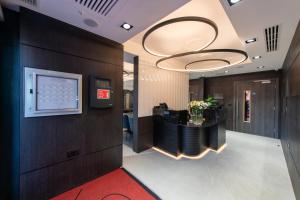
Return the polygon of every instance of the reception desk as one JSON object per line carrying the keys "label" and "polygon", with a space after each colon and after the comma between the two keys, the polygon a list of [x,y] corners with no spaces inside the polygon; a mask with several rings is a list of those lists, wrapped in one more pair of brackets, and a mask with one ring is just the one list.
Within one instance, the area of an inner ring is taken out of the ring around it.
{"label": "reception desk", "polygon": [[154,147],[159,149],[176,157],[181,155],[192,156],[190,157],[197,156],[208,149],[217,151],[218,149],[226,143],[225,124],[225,120],[222,118],[211,118],[200,125],[196,125],[188,122],[183,122],[179,120],[175,121],[170,121],[167,117],[159,115],[154,115]]}
{"label": "reception desk", "polygon": [[217,151],[221,146],[225,144],[226,140],[224,124],[222,121],[207,121],[200,125],[196,125],[189,123],[185,125],[179,125],[181,130],[180,132],[181,140],[181,153],[185,155],[192,156],[196,156],[200,154],[206,150],[208,148],[212,149]]}

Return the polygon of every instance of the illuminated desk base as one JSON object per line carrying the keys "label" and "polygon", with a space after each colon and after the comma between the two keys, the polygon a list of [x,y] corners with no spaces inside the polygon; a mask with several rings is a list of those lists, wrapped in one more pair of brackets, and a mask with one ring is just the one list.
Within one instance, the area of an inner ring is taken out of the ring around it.
{"label": "illuminated desk base", "polygon": [[203,152],[196,156],[189,156],[184,154],[180,154],[177,156],[175,156],[167,152],[156,147],[153,147],[152,149],[169,157],[174,159],[179,160],[182,158],[193,159],[193,160],[197,160],[202,158],[206,155],[211,151],[218,154],[222,152],[227,146],[227,144],[225,144],[221,146],[218,150],[214,150],[210,148],[208,148]]}

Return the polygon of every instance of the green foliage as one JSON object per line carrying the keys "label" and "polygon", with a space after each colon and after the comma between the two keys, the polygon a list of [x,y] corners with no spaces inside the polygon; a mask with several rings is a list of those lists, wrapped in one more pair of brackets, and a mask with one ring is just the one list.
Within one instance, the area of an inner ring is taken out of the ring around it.
{"label": "green foliage", "polygon": [[209,108],[216,108],[218,105],[218,103],[216,99],[213,98],[215,97],[209,96],[208,98],[204,100],[208,105]]}
{"label": "green foliage", "polygon": [[219,105],[218,104],[217,100],[213,99],[215,98],[210,96],[208,98],[203,101],[204,100],[198,101],[191,101],[188,106],[191,114],[196,115],[200,114],[201,116],[203,113],[203,111],[209,108],[215,108]]}

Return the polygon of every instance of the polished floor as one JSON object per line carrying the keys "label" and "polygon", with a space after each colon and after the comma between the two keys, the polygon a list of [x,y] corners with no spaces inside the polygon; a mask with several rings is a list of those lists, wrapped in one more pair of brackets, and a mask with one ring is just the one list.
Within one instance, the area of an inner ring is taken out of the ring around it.
{"label": "polished floor", "polygon": [[[257,200],[295,200],[294,194],[280,142],[279,140],[235,132],[227,131],[227,146],[221,153],[209,152],[206,156],[199,160],[186,160],[188,159],[175,160],[152,150],[142,154],[128,153],[124,156],[123,164],[125,168],[139,179],[154,192],[164,200]],[[125,150],[130,151],[130,149]]]}

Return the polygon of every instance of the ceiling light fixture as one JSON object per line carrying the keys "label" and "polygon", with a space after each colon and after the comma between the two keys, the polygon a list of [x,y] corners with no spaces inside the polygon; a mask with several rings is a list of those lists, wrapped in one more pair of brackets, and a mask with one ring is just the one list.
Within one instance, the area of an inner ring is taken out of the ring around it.
{"label": "ceiling light fixture", "polygon": [[[187,17],[182,17],[170,19],[162,22],[154,26],[147,31],[143,37],[142,44],[144,50],[153,55],[161,57],[166,57],[187,52],[193,52],[202,50],[212,44],[216,39],[218,35],[218,28],[216,24],[212,21],[206,18],[194,16],[185,16]],[[210,37],[206,37],[206,40],[198,36],[204,33],[210,34]],[[167,32],[170,35],[166,35]]]}
{"label": "ceiling light fixture", "polygon": [[252,43],[257,41],[257,39],[255,38],[250,38],[252,39],[248,39],[244,42],[247,44]]}
{"label": "ceiling light fixture", "polygon": [[123,73],[123,77],[125,77],[129,76],[129,72],[128,72],[124,70]]}
{"label": "ceiling light fixture", "polygon": [[226,70],[225,73],[229,73],[229,70]]}
{"label": "ceiling light fixture", "polygon": [[[156,62],[156,67],[163,69],[172,71],[187,72],[205,72],[218,70],[235,65],[239,64],[243,62],[248,59],[247,53],[241,50],[233,49],[209,49],[196,52],[188,52],[167,57],[161,59]],[[202,58],[206,56],[208,53],[207,59],[203,59],[190,62],[191,59],[195,59],[196,55]],[[231,60],[219,59],[223,56],[227,58],[228,56]],[[204,67],[203,64],[207,64]],[[175,61],[171,59],[175,59],[176,63]],[[212,57],[215,56],[215,58]]]}
{"label": "ceiling light fixture", "polygon": [[257,69],[262,69],[266,67],[264,66],[261,66],[257,67]]}
{"label": "ceiling light fixture", "polygon": [[231,63],[227,60],[223,59],[202,59],[204,60],[199,60],[192,62],[188,63],[185,67],[186,70],[188,70],[190,66],[195,64],[198,63],[205,62],[216,61],[226,63],[224,64],[228,65]]}
{"label": "ceiling light fixture", "polygon": [[240,2],[242,0],[227,0],[230,6],[234,5]]}
{"label": "ceiling light fixture", "polygon": [[257,60],[257,59],[261,59],[263,57],[261,56],[256,56],[252,57],[252,59]]}
{"label": "ceiling light fixture", "polygon": [[128,31],[133,28],[133,26],[125,22],[125,23],[122,24],[121,27],[122,28]]}

